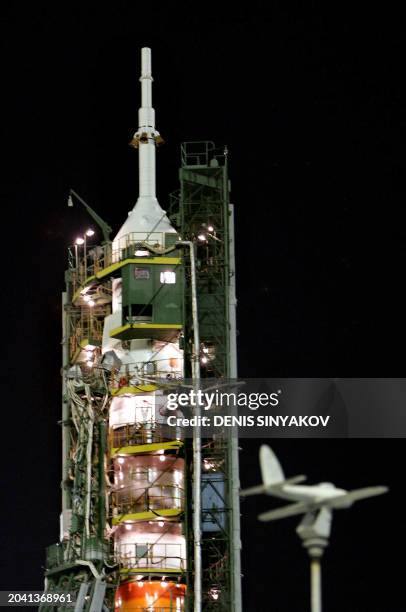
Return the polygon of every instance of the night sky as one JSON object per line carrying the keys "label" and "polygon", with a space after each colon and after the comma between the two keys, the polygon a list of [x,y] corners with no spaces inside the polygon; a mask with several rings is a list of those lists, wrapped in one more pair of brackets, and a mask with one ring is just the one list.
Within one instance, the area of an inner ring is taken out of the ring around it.
{"label": "night sky", "polygon": [[[405,277],[406,257],[406,157],[405,18],[382,5],[348,10],[342,5],[250,1],[244,8],[223,9],[220,3],[148,3],[148,9],[140,9],[141,3],[116,1],[105,8],[95,3],[12,3],[2,9],[2,222],[3,264],[1,369],[2,383],[1,589],[41,588],[46,546],[58,540],[60,499],[60,302],[68,245],[92,223],[80,207],[67,208],[68,188],[74,188],[117,230],[138,197],[137,152],[127,145],[138,126],[140,47],[151,46],[157,127],[167,143],[158,152],[158,199],[165,209],[169,193],[177,188],[181,141],[210,140],[229,146],[232,195],[236,216],[239,376],[386,377],[405,375],[406,318]],[[391,494],[335,514],[331,544],[324,563],[325,604],[328,612],[395,612],[405,610],[402,555],[405,547],[404,474],[404,440],[279,440],[272,444],[288,474],[307,473],[311,482],[330,481],[347,488],[387,483]],[[242,502],[244,611],[299,612],[308,609],[307,557],[294,531],[296,519],[265,525],[256,522],[257,513],[276,504],[270,497]],[[242,487],[258,484],[257,441],[240,440]]]}

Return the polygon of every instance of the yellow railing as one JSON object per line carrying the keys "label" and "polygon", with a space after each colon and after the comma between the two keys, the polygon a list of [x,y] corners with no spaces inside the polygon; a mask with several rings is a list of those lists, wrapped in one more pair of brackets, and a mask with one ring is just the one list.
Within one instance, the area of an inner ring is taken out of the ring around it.
{"label": "yellow railing", "polygon": [[70,358],[72,359],[75,355],[78,349],[80,349],[80,343],[85,339],[91,339],[101,344],[103,333],[103,321],[99,318],[89,309],[87,311],[82,308],[79,314],[71,317],[71,323],[72,327],[69,339],[70,347]]}
{"label": "yellow railing", "polygon": [[154,423],[133,424],[127,424],[121,427],[111,430],[109,438],[110,447],[115,449],[125,447],[164,442],[168,442],[175,439],[181,439],[181,432],[179,428],[176,429],[170,426],[153,422]]}
{"label": "yellow railing", "polygon": [[130,514],[134,514],[151,511],[168,510],[170,509],[183,510],[184,504],[184,491],[179,485],[153,485],[146,488],[136,488],[128,487],[121,489],[117,489],[113,494],[113,502],[114,512],[119,515]]}
{"label": "yellow railing", "polygon": [[[72,278],[75,291],[90,277],[95,275],[112,264],[122,261],[128,258],[141,257],[146,255],[145,250],[151,257],[162,254],[166,251],[167,236],[174,237],[174,232],[151,232],[147,234],[144,232],[132,232],[111,243],[95,246],[90,244],[76,245],[74,249],[71,253]],[[148,247],[151,247],[151,254],[148,253]]]}
{"label": "yellow railing", "polygon": [[116,561],[122,568],[129,569],[146,568],[146,567],[159,569],[170,568],[182,571],[186,568],[186,559],[182,550],[182,544],[149,543],[141,544],[123,544],[116,553]]}
{"label": "yellow railing", "polygon": [[[170,368],[171,358],[147,362],[140,362],[136,364],[126,364],[118,369],[113,369],[111,373],[110,382],[110,388],[114,390],[118,390],[123,387],[136,387],[152,385],[161,385],[171,381],[181,379],[183,371],[180,365],[178,369]],[[180,357],[179,362],[184,363]]]}

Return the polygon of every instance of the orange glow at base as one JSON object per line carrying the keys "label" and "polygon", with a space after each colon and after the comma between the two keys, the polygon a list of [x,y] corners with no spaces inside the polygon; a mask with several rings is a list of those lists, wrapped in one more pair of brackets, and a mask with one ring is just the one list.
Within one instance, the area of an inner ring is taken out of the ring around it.
{"label": "orange glow at base", "polygon": [[183,612],[186,589],[186,585],[168,581],[140,581],[127,582],[120,585],[116,591],[115,600],[115,612],[144,612],[146,609],[149,612],[157,611],[174,612]]}

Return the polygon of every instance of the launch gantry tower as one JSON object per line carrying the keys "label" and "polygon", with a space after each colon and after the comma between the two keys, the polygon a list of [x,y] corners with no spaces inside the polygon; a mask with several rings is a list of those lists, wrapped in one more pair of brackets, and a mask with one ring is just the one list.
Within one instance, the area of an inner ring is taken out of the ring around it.
{"label": "launch gantry tower", "polygon": [[[75,612],[173,612],[211,610],[241,611],[239,546],[238,453],[236,439],[223,435],[202,441],[201,508],[192,495],[194,444],[179,431],[165,425],[166,393],[185,378],[194,376],[189,364],[199,356],[202,377],[231,378],[236,376],[233,210],[230,203],[226,150],[218,151],[212,143],[187,143],[182,146],[181,189],[172,199],[170,219],[156,199],[155,172],[155,147],[163,141],[155,127],[150,49],[143,49],[141,77],[142,103],[139,112],[139,127],[132,141],[139,154],[139,195],[136,205],[113,240],[109,241],[103,224],[104,240],[100,245],[92,243],[92,232],[85,233],[70,250],[63,303],[62,502],[60,542],[47,549],[46,590],[73,592],[77,597]],[[200,344],[195,346],[191,313],[191,268],[185,244],[192,244],[198,265],[195,277],[198,296]],[[200,596],[196,598],[196,528],[196,516],[202,530],[202,574],[198,581]],[[43,604],[40,612],[52,612],[58,608]]]}

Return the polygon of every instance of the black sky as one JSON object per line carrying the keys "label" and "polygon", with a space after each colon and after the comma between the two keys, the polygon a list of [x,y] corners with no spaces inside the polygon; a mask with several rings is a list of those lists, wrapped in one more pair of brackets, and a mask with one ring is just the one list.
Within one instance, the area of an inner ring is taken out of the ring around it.
{"label": "black sky", "polygon": [[[140,3],[116,1],[104,7],[94,3],[12,3],[2,9],[2,210],[3,224],[2,359],[3,467],[2,471],[1,588],[40,588],[45,547],[58,539],[60,452],[60,301],[67,247],[89,221],[80,209],[65,206],[69,187],[76,189],[117,230],[137,198],[137,153],[127,145],[137,127],[139,99],[139,50],[144,44],[153,48],[154,100],[158,128],[167,142],[158,155],[159,202],[165,209],[169,193],[178,187],[179,145],[184,140],[211,140],[229,145],[232,199],[235,204],[238,288],[239,363],[240,376],[400,376],[404,375],[406,227],[404,42],[406,27],[404,15],[382,5],[378,9],[304,2],[299,7],[280,2],[251,2],[228,10],[219,4]],[[280,440],[273,444],[289,474],[308,473],[313,482],[330,480],[347,487],[389,483],[391,494],[335,516],[332,544],[325,561],[326,607],[331,612],[404,611],[402,562],[394,557],[405,545],[403,440],[371,440]],[[307,565],[291,521],[264,527],[256,521],[257,510],[270,507],[269,499],[243,502],[243,580],[246,611],[297,612],[307,608]],[[257,442],[241,441],[241,475],[243,487],[258,481]]]}

